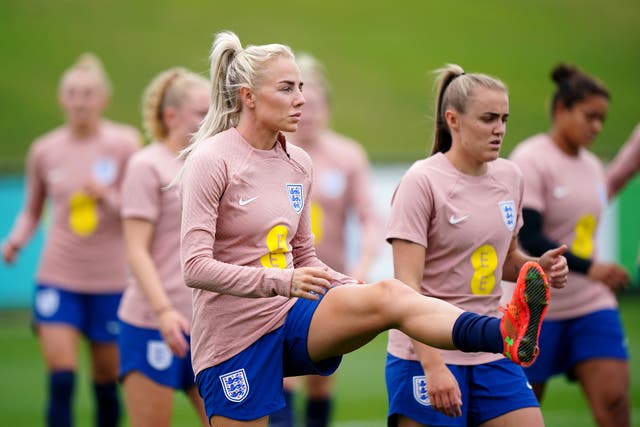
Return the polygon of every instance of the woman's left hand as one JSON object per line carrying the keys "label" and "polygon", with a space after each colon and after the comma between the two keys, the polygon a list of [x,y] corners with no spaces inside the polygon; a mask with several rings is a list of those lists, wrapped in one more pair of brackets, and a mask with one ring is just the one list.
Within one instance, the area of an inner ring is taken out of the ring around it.
{"label": "woman's left hand", "polygon": [[318,299],[320,295],[324,295],[331,286],[331,282],[332,278],[327,271],[321,268],[313,267],[302,267],[294,269],[292,278],[290,294],[291,297],[299,297],[307,299],[316,300]]}
{"label": "woman's left hand", "polygon": [[569,271],[566,258],[562,254],[566,252],[568,248],[566,245],[561,245],[560,247],[547,251],[540,257],[538,262],[544,271],[547,277],[550,286],[557,288],[563,288],[566,284]]}

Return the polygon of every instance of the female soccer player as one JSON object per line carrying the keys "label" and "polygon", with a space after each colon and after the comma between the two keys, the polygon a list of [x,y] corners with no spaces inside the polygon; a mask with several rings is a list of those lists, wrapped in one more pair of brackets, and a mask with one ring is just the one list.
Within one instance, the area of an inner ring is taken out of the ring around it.
{"label": "female soccer player", "polygon": [[[387,237],[393,248],[395,277],[425,295],[439,298],[463,309],[490,315],[499,314],[500,279],[515,280],[521,265],[530,260],[517,247],[517,234],[522,224],[521,206],[523,186],[520,171],[512,162],[498,158],[505,133],[509,107],[507,89],[501,81],[483,74],[466,74],[459,66],[451,65],[440,70],[436,105],[435,138],[431,156],[415,163],[401,180],[393,197]],[[390,330],[386,373],[389,398],[389,425],[408,426],[456,426],[477,425],[490,426],[513,425],[542,426],[543,420],[536,400],[521,368],[500,355],[483,352],[472,354],[434,349],[398,330]],[[566,247],[559,247],[544,253],[539,260],[553,286],[563,287],[568,272],[563,253]]]}
{"label": "female soccer player", "polygon": [[[306,53],[295,58],[304,82],[304,110],[296,132],[287,136],[292,143],[304,149],[310,155],[314,168],[313,191],[311,195],[311,225],[318,257],[335,271],[345,271],[346,249],[346,224],[350,214],[356,214],[359,227],[359,256],[350,272],[350,276],[363,280],[367,279],[369,269],[376,255],[381,239],[380,224],[371,195],[370,168],[366,153],[358,143],[329,129],[330,107],[329,88],[323,67],[316,59]],[[329,425],[332,403],[332,391],[334,376],[323,376],[314,375],[306,377],[306,394],[305,427],[325,427]],[[292,391],[298,384],[297,378],[287,378],[285,382],[285,399],[288,405],[283,411],[271,416],[270,423],[271,427],[293,427]]]}
{"label": "female soccer player", "polygon": [[282,133],[296,131],[305,101],[301,91],[303,84],[291,50],[280,44],[243,47],[234,33],[217,33],[211,55],[212,103],[193,144],[184,151],[186,161],[179,179],[183,203],[181,256],[186,284],[193,288],[192,358],[198,386],[211,426],[267,426],[269,414],[283,408],[282,381],[285,376],[332,373],[338,366],[342,355],[363,346],[381,332],[396,327],[419,341],[436,346],[473,351],[508,352],[518,363],[527,363],[535,358],[539,320],[548,302],[548,287],[543,270],[535,263],[525,264],[508,315],[501,319],[465,312],[445,302],[422,296],[398,280],[386,280],[371,284],[356,284],[356,280],[333,271],[316,258],[309,211],[312,174],[310,158],[303,150],[286,142]]}
{"label": "female soccer player", "polygon": [[568,246],[567,258],[570,272],[566,288],[553,291],[549,312],[541,332],[541,357],[525,371],[540,401],[543,397],[546,381],[553,376],[562,373],[580,382],[599,426],[630,426],[629,387],[629,370],[625,336],[618,312],[615,293],[629,283],[628,273],[617,264],[599,261],[596,255],[595,233],[599,219],[607,202],[607,186],[602,164],[588,149],[601,130],[608,111],[609,93],[601,83],[574,67],[561,64],[553,69],[552,78],[556,85],[551,108],[552,125],[548,133],[536,135],[520,143],[512,153],[511,159],[519,165],[524,175],[525,189],[523,205],[524,225],[519,236],[522,247],[534,256],[560,243]]}
{"label": "female soccer player", "polygon": [[158,75],[147,88],[143,103],[144,126],[152,143],[134,155],[128,165],[122,187],[122,213],[129,268],[133,275],[132,282],[123,295],[118,315],[122,322],[118,341],[120,353],[120,376],[123,383],[125,400],[131,425],[135,427],[170,426],[174,390],[183,390],[189,397],[205,425],[207,424],[203,403],[197,392],[191,362],[188,338],[191,315],[191,291],[184,283],[179,259],[181,206],[176,189],[167,187],[181,168],[183,162],[176,157],[187,146],[191,137],[197,130],[208,109],[210,94],[210,85],[207,79],[183,68],[173,68]]}
{"label": "female soccer player", "polygon": [[101,117],[109,99],[110,87],[105,71],[95,55],[85,54],[63,74],[59,88],[59,101],[66,116],[66,124],[35,140],[28,153],[26,201],[13,229],[2,247],[5,262],[13,262],[18,252],[27,242],[38,225],[46,200],[52,201],[52,218],[36,279],[37,285],[34,302],[34,315],[38,335],[49,377],[47,420],[49,426],[71,426],[71,402],[78,363],[78,346],[81,335],[89,341],[95,397],[97,401],[97,426],[115,426],[120,416],[116,385],[118,370],[118,358],[116,340],[118,331],[117,310],[121,294],[126,285],[124,246],[119,212],[121,179],[127,160],[138,147],[140,140],[138,132],[131,127],[115,123]]}

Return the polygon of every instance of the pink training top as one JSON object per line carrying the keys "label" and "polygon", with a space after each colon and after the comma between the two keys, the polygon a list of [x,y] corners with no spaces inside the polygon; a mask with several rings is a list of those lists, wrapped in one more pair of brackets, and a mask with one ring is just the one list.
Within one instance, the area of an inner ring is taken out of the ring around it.
{"label": "pink training top", "polygon": [[[183,162],[163,144],[155,142],[144,148],[132,157],[127,168],[122,188],[122,203],[121,214],[122,218],[136,218],[146,220],[153,224],[154,230],[149,250],[160,281],[172,305],[184,318],[191,320],[192,312],[191,302],[192,292],[184,283],[179,255],[180,246],[181,204],[176,187],[167,188],[182,167]],[[158,325],[154,311],[140,286],[136,282],[132,275],[128,286],[124,293],[119,310],[119,317],[126,322],[139,327],[157,329]]]}
{"label": "pink training top", "polygon": [[[445,300],[465,310],[493,316],[499,315],[499,302],[502,291],[500,285],[503,267],[508,250],[522,225],[521,205],[523,188],[521,173],[513,163],[501,158],[487,164],[487,172],[481,176],[470,176],[459,172],[441,152],[413,164],[402,179],[392,198],[390,217],[387,232],[387,240],[402,239],[424,246],[426,250],[423,278],[421,288],[423,294]],[[470,365],[490,362],[504,357],[496,354],[484,353],[468,354],[452,350],[448,351],[440,350],[445,364]],[[411,339],[398,330],[390,330],[389,335],[388,351],[396,357],[418,361]]]}
{"label": "pink training top", "polygon": [[[47,197],[51,202],[52,219],[47,235],[37,275],[38,282],[80,293],[111,293],[120,292],[126,287],[125,256],[122,232],[119,214],[120,200],[120,185],[127,160],[140,144],[139,133],[133,128],[103,119],[96,135],[85,139],[76,138],[67,126],[62,126],[36,140],[29,150],[26,173],[27,177],[26,202],[8,239],[19,247],[24,246],[37,227]],[[100,202],[88,196],[82,188],[92,180],[106,186],[106,194]]]}
{"label": "pink training top", "polygon": [[[262,150],[252,147],[234,127],[200,143],[187,159],[181,187],[183,202],[181,254],[186,285],[196,288],[193,295],[192,352],[195,373],[220,363],[241,352],[261,337],[282,325],[288,312],[297,299],[289,297],[293,268],[305,266],[327,267],[316,258],[309,214],[309,197],[312,181],[311,160],[303,150],[290,144],[280,135],[273,149]],[[354,283],[354,279],[329,270],[335,279],[333,284]]]}
{"label": "pink training top", "polygon": [[[539,134],[520,143],[511,154],[511,159],[520,166],[525,180],[524,207],[538,211],[543,215],[543,234],[553,241],[562,244],[567,244],[574,255],[587,259],[593,259],[597,255],[595,236],[599,219],[607,201],[603,168],[598,158],[587,150],[582,149],[576,157],[570,156],[561,151],[547,134]],[[545,319],[563,319],[577,317],[597,310],[617,307],[615,295],[603,284],[592,280],[583,274],[570,272],[567,285],[561,289],[551,288],[551,300]]]}
{"label": "pink training top", "polygon": [[[318,257],[324,262],[338,271],[345,271],[345,228],[348,214],[351,209],[357,214],[360,227],[360,251],[374,252],[381,237],[379,220],[371,197],[370,168],[366,154],[360,145],[354,141],[327,129],[315,143],[303,146],[304,150],[312,157],[314,173],[313,192],[311,196],[311,210],[312,230],[315,237],[315,244]],[[296,143],[294,134],[292,134],[293,143]]]}
{"label": "pink training top", "polygon": [[607,186],[609,198],[613,197],[623,188],[626,183],[640,168],[640,125],[638,125],[629,139],[620,150],[608,167],[606,173]]}

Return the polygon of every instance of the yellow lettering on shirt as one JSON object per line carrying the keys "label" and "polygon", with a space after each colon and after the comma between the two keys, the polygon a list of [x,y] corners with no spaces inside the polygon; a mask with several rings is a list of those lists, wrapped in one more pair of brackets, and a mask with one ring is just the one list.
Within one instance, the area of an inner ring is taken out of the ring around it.
{"label": "yellow lettering on shirt", "polygon": [[312,232],[314,236],[314,244],[317,245],[322,241],[324,232],[324,226],[323,228],[324,220],[324,211],[321,205],[315,202],[311,204],[310,212],[311,218],[311,224]]}
{"label": "yellow lettering on shirt", "polygon": [[69,200],[69,217],[68,222],[72,231],[79,236],[85,237],[94,233],[98,225],[98,217],[96,201],[83,192],[79,191],[73,194]]}
{"label": "yellow lettering on shirt", "polygon": [[490,245],[486,244],[481,246],[472,253],[471,258],[471,262],[474,269],[474,273],[470,283],[471,291],[474,295],[488,295],[493,291],[496,282],[494,273],[498,265],[498,258],[496,250]]}
{"label": "yellow lettering on shirt", "polygon": [[577,222],[575,228],[575,237],[570,249],[576,256],[587,259],[592,256],[594,249],[594,241],[593,237],[596,229],[596,220],[594,216],[590,214],[585,214]]}
{"label": "yellow lettering on shirt", "polygon": [[276,225],[268,231],[265,241],[269,252],[260,258],[262,266],[269,268],[279,268],[284,269],[287,265],[285,254],[290,251],[290,249],[287,243],[288,229],[283,225]]}

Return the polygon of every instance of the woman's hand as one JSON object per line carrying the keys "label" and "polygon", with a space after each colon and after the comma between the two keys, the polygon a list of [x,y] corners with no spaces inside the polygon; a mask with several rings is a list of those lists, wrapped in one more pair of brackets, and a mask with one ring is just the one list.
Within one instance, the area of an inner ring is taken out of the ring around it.
{"label": "woman's hand", "polygon": [[173,354],[181,358],[185,357],[189,348],[189,345],[184,335],[189,333],[189,323],[183,318],[181,314],[171,307],[168,307],[158,314],[157,318],[161,335],[171,350]]}
{"label": "woman's hand", "polygon": [[13,244],[9,241],[7,241],[2,244],[2,255],[3,259],[6,264],[13,264],[17,256],[19,249],[16,245]]}
{"label": "woman's hand", "polygon": [[547,251],[540,257],[538,262],[544,271],[547,277],[550,286],[557,288],[562,288],[566,286],[569,270],[566,258],[562,254],[566,252],[568,248],[566,245],[561,245],[560,247]]}
{"label": "woman's hand", "polygon": [[425,377],[430,403],[432,408],[450,417],[456,417],[462,415],[461,409],[462,403],[461,391],[455,377],[445,365],[439,367],[425,370]]}
{"label": "woman's hand", "polygon": [[615,292],[626,288],[630,282],[630,278],[626,270],[614,263],[598,262],[593,262],[588,272],[588,277],[595,280],[603,283]]}
{"label": "woman's hand", "polygon": [[324,295],[331,287],[331,277],[325,269],[314,267],[303,267],[294,269],[292,278],[290,296],[303,298],[313,300],[317,300],[320,295]]}
{"label": "woman's hand", "polygon": [[103,199],[107,191],[107,187],[95,181],[91,180],[84,185],[83,189],[88,196],[99,202]]}

